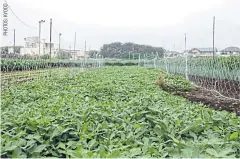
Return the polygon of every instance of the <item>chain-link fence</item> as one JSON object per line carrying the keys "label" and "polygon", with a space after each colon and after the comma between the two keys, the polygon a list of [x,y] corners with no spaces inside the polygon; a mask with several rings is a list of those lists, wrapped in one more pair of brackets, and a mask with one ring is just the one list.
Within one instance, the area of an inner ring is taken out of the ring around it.
{"label": "chain-link fence", "polygon": [[[191,56],[191,52],[188,52],[178,57],[169,57],[158,59],[160,58],[150,59],[141,59],[139,65],[150,68],[160,68],[171,74],[181,75],[193,82],[197,85],[205,88],[211,90],[215,91],[221,96],[230,98],[240,100],[240,56],[234,53],[234,54],[227,56],[196,56],[198,57]],[[228,54],[224,52],[223,54]]]}

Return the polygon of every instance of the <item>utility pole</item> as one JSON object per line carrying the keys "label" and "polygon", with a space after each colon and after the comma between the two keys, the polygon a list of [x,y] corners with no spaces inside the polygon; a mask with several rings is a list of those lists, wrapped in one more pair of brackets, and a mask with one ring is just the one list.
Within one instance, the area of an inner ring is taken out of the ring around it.
{"label": "utility pole", "polygon": [[213,18],[213,58],[215,55],[215,15]]}
{"label": "utility pole", "polygon": [[74,56],[76,56],[76,49],[75,51],[76,47],[75,49],[76,45],[76,32],[75,32],[74,45]]}
{"label": "utility pole", "polygon": [[185,35],[185,54],[186,52],[186,41],[187,43],[186,38],[186,32]]}
{"label": "utility pole", "polygon": [[13,47],[14,51],[14,55],[16,53],[15,50],[15,28],[14,30],[14,49]]}
{"label": "utility pole", "polygon": [[52,19],[50,19],[50,61],[52,56],[51,50],[52,42],[51,43],[52,33]]}
{"label": "utility pole", "polygon": [[44,23],[46,21],[44,20],[40,20],[39,23],[39,57],[40,55],[40,51],[41,37],[41,23]]}
{"label": "utility pole", "polygon": [[60,38],[62,34],[60,32],[59,35],[59,47],[58,56],[60,57],[57,57],[61,59],[60,50]]}

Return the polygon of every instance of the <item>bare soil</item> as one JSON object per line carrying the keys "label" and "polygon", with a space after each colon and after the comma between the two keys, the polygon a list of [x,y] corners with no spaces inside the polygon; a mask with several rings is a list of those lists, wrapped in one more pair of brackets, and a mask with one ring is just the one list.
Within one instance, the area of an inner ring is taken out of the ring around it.
{"label": "bare soil", "polygon": [[202,103],[203,104],[212,108],[216,110],[225,110],[231,112],[236,113],[237,116],[240,116],[240,82],[238,81],[223,79],[214,78],[210,78],[198,76],[189,76],[189,80],[193,81],[196,85],[197,85],[195,89],[190,91],[182,90],[173,90],[168,88],[163,85],[164,76],[160,76],[158,80],[154,84],[157,85],[161,87],[164,91],[169,92],[174,95],[178,95],[183,97],[187,99],[192,102]]}
{"label": "bare soil", "polygon": [[231,80],[215,78],[211,78],[198,76],[189,76],[189,80],[194,81],[194,83],[198,85],[199,86],[209,89],[217,90],[220,93],[224,96],[240,100],[240,82],[235,80]]}
{"label": "bare soil", "polygon": [[216,110],[225,110],[231,112],[236,113],[236,115],[240,116],[240,101],[236,100],[233,100],[221,97],[217,93],[207,90],[203,88],[197,88],[197,89],[190,92],[184,92],[178,91],[172,92],[174,91],[170,92],[175,95],[179,95],[182,96],[192,102],[202,103]]}

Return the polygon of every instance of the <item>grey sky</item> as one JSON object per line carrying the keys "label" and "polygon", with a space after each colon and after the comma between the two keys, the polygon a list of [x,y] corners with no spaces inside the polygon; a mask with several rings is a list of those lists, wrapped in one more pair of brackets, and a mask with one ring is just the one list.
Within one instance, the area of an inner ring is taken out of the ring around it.
{"label": "grey sky", "polygon": [[[24,37],[34,36],[38,36],[38,21],[42,19],[47,20],[42,26],[42,38],[49,42],[49,19],[53,17],[53,42],[58,46],[58,33],[62,32],[62,44],[64,48],[73,47],[74,37],[74,32],[77,31],[77,48],[83,48],[85,39],[87,42],[87,46],[92,48],[99,49],[104,43],[108,43],[116,41],[125,42],[132,42],[142,44],[147,44],[155,46],[163,46],[168,49],[184,50],[184,33],[187,33],[187,48],[198,47],[212,47],[212,17],[216,15],[216,47],[221,49],[230,46],[236,46],[240,47],[240,20],[238,20],[240,16],[240,12],[239,8],[240,4],[240,0],[147,0],[70,0],[66,1],[60,0],[7,0],[10,6],[18,17],[29,25],[36,29],[27,27],[17,20],[10,10],[8,11],[9,29],[8,37],[2,37],[2,45],[13,45],[13,33],[12,29],[16,28],[16,45],[24,45]],[[5,0],[1,0],[2,5]]]}

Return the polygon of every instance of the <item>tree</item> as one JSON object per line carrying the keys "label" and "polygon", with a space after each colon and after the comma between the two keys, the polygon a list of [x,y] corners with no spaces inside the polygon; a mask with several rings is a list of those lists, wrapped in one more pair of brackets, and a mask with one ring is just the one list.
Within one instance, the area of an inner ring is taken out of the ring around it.
{"label": "tree", "polygon": [[154,58],[158,53],[158,57],[163,57],[164,49],[161,47],[155,47],[148,45],[143,45],[135,44],[131,42],[124,43],[118,42],[113,42],[115,43],[105,44],[103,45],[100,50],[100,54],[105,57],[112,58],[129,58],[129,54],[130,55],[132,60],[134,55],[134,59],[137,59],[139,55],[139,53],[142,58],[145,55],[143,54],[147,54],[149,58]]}

